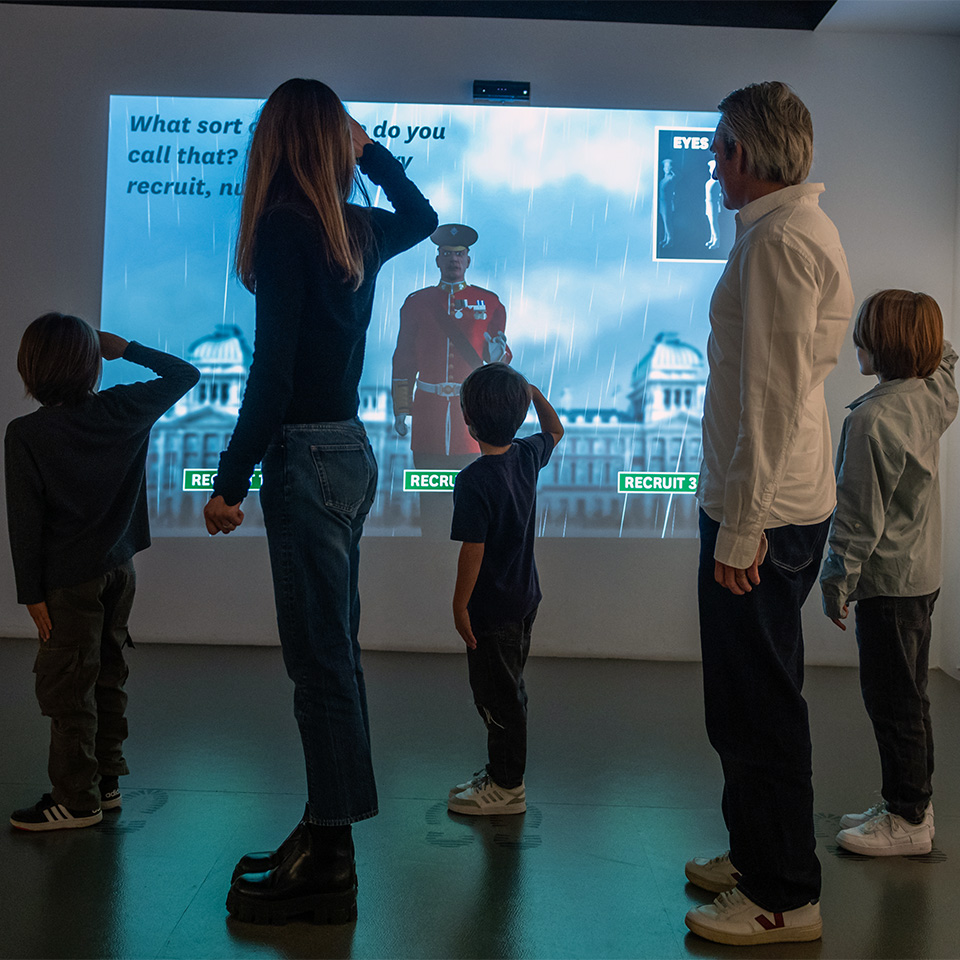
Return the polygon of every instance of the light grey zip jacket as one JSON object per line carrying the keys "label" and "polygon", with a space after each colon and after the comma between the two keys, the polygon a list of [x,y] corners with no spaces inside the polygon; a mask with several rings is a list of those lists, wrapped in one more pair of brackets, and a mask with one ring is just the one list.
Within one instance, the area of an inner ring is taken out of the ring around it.
{"label": "light grey zip jacket", "polygon": [[959,410],[954,368],[958,358],[951,345],[945,341],[942,362],[931,377],[899,379],[881,383],[849,405],[850,412],[844,421],[836,459],[837,505],[829,530],[829,548],[820,579],[825,614],[832,619],[841,618],[843,606],[849,601],[881,596],[922,596],[935,592],[941,585],[941,546],[942,532],[938,468],[940,438]]}

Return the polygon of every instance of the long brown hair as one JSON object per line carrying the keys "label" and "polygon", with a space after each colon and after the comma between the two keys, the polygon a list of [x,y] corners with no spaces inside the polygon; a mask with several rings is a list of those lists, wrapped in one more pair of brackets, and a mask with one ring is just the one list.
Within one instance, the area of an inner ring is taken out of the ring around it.
{"label": "long brown hair", "polygon": [[293,78],[280,85],[265,102],[257,120],[247,156],[244,190],[235,255],[235,268],[239,281],[252,292],[255,288],[254,259],[257,224],[265,211],[276,204],[304,200],[315,212],[325,238],[324,246],[329,267],[342,274],[343,281],[358,290],[364,278],[363,252],[369,240],[369,224],[346,204],[354,183],[355,155],[347,114],[335,92],[321,81]]}

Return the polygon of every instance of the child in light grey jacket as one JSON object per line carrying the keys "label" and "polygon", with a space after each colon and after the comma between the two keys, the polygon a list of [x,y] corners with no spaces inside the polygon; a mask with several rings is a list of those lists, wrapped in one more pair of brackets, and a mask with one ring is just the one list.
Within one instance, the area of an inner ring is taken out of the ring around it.
{"label": "child in light grey jacket", "polygon": [[852,403],[843,427],[836,461],[837,505],[828,536],[829,548],[820,579],[825,614],[843,630],[849,601],[854,601],[862,696],[878,742],[882,777],[881,802],[862,813],[844,815],[836,842],[850,851],[873,856],[929,853],[934,833],[932,797],[933,744],[927,687],[931,616],[941,583],[941,514],[938,470],[940,438],[958,412],[958,395],[953,374],[958,355],[943,338],[942,314],[935,300],[925,294],[893,289],[869,296],[858,312],[853,337],[862,374],[878,376],[879,384]]}

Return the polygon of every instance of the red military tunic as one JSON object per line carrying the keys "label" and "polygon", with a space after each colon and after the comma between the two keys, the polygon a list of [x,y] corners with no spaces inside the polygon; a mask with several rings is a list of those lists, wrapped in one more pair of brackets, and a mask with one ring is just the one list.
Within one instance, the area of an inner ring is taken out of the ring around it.
{"label": "red military tunic", "polygon": [[[479,448],[463,421],[459,399],[459,385],[478,364],[477,358],[465,358],[455,342],[449,338],[442,325],[447,318],[461,330],[480,358],[489,360],[484,333],[494,337],[505,330],[506,316],[504,308],[495,293],[465,282],[451,283],[441,281],[438,285],[415,292],[406,299],[400,311],[400,328],[393,360],[393,398],[395,415],[413,414],[411,446],[414,453],[452,456],[477,453]],[[503,360],[508,363],[512,356],[508,348]]]}

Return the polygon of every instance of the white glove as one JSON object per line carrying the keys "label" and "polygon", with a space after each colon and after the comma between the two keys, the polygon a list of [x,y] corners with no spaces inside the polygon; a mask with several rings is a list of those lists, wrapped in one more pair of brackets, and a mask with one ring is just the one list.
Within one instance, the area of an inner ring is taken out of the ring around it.
{"label": "white glove", "polygon": [[486,342],[488,355],[490,363],[501,362],[507,351],[507,343],[504,331],[499,331],[494,338],[485,330],[484,337]]}
{"label": "white glove", "polygon": [[406,422],[406,415],[395,415],[394,428],[398,435],[404,438],[408,432]]}

